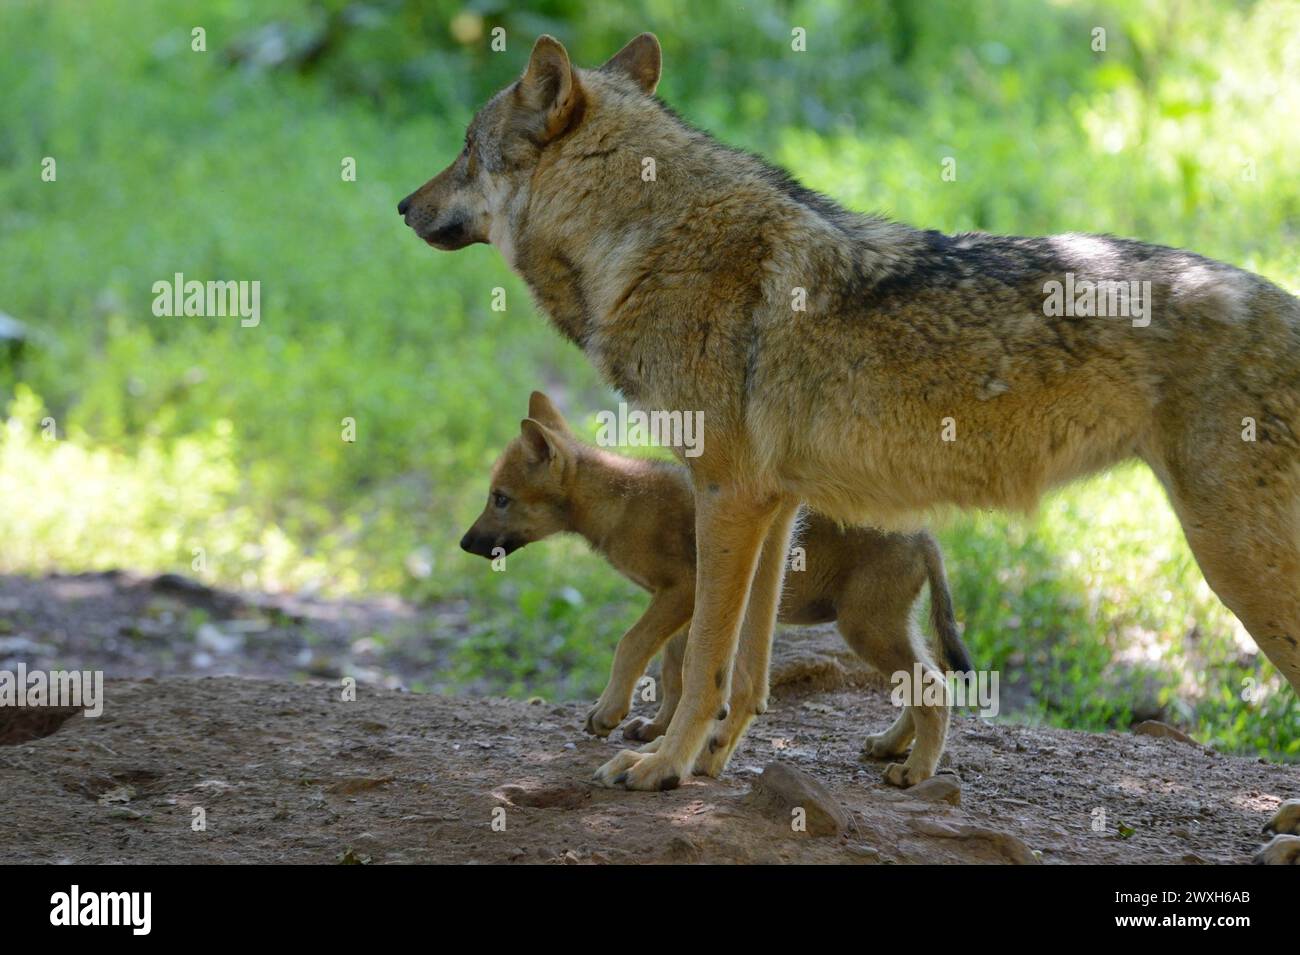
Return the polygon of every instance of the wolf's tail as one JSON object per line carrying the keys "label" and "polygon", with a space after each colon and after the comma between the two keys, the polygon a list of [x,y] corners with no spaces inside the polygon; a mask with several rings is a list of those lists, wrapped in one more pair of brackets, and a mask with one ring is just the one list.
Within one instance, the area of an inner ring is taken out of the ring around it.
{"label": "wolf's tail", "polygon": [[924,555],[930,592],[931,622],[942,648],[945,664],[949,670],[965,673],[974,669],[968,650],[961,638],[955,618],[948,581],[940,548],[933,536],[927,532],[921,532],[920,538]]}

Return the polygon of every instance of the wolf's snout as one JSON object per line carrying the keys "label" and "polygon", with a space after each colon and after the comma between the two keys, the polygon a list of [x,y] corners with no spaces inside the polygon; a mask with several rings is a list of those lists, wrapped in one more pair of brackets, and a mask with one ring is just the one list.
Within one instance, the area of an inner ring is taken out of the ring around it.
{"label": "wolf's snout", "polygon": [[400,200],[397,206],[398,215],[405,216],[411,205],[415,194],[413,193]]}
{"label": "wolf's snout", "polygon": [[490,559],[510,554],[519,549],[527,543],[527,539],[513,534],[503,537],[494,537],[489,534],[476,533],[472,528],[462,538],[460,542],[460,548],[468,553]]}
{"label": "wolf's snout", "polygon": [[460,541],[460,548],[470,554],[492,559],[494,547],[500,546],[491,536],[475,532],[472,528],[467,531]]}

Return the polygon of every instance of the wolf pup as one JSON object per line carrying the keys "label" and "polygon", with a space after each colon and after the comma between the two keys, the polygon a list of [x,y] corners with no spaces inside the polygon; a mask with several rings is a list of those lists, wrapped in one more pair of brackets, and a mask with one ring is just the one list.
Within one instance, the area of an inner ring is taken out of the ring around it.
{"label": "wolf pup", "polygon": [[[486,508],[459,542],[464,551],[491,558],[562,531],[579,534],[622,574],[652,594],[650,606],[618,643],[609,682],[586,720],[586,730],[604,738],[627,717],[636,683],[655,654],[666,644],[662,668],[663,700],[654,721],[638,718],[623,729],[624,738],[650,742],[665,733],[681,696],[681,669],[696,580],[694,498],[687,470],[676,464],[620,456],[581,442],[546,396],[533,391],[521,432],[494,463]],[[934,665],[914,624],[913,609],[924,584],[930,584],[932,623],[947,669],[966,673],[974,669],[957,629],[940,549],[929,533],[889,534],[869,529],[842,529],[824,517],[809,513],[800,522],[800,541],[807,565],[787,573],[778,613],[781,623],[806,625],[836,621],[841,635],[856,653],[883,674],[912,673],[920,662],[924,680],[945,680]],[[863,753],[874,757],[901,756],[915,737],[916,744],[906,762],[886,767],[886,781],[907,786],[932,776],[944,749],[949,715],[947,706],[908,705],[887,731],[867,738]]]}
{"label": "wolf pup", "polygon": [[679,707],[655,751],[624,750],[597,771],[601,783],[641,790],[671,788],[692,770],[716,774],[766,699],[770,643],[790,531],[800,502],[841,523],[889,524],[941,507],[1031,509],[1044,491],[1131,457],[1145,461],[1164,485],[1206,580],[1294,688],[1300,681],[1300,301],[1263,278],[1192,253],[1108,236],[1070,234],[1041,238],[941,234],[846,210],[756,157],[727,147],[678,118],[653,96],[662,70],[659,42],[643,33],[599,69],[576,69],[558,40],[539,37],[523,75],[480,109],[453,164],[399,203],[398,211],[421,239],[444,251],[490,241],[527,283],[559,331],[580,346],[609,383],[639,407],[704,413],[704,453],[687,460],[696,497],[697,584]]}

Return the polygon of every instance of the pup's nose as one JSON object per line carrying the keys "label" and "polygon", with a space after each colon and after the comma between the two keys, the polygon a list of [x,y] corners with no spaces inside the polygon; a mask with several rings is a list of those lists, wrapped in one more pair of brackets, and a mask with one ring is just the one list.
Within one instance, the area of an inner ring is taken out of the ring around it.
{"label": "pup's nose", "polygon": [[404,198],[398,203],[397,208],[399,215],[405,216],[411,204],[414,193]]}
{"label": "pup's nose", "polygon": [[474,546],[475,542],[471,532],[467,532],[462,538],[459,543],[460,548],[465,551],[471,553],[475,553]]}

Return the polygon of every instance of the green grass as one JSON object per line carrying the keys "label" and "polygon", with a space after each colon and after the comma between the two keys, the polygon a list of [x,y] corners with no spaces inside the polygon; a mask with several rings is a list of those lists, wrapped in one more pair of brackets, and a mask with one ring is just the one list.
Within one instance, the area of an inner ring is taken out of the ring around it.
{"label": "green grass", "polygon": [[[0,359],[0,397],[11,423],[0,442],[0,569],[24,571],[110,567],[189,571],[201,547],[204,578],[231,586],[398,592],[426,601],[466,599],[473,610],[453,675],[518,695],[595,696],[616,641],[644,600],[573,540],[526,549],[499,575],[455,547],[486,494],[486,468],[517,427],[531,387],[547,387],[575,417],[614,402],[583,358],[551,332],[493,249],[436,256],[408,235],[393,205],[450,159],[473,108],[521,67],[533,35],[547,28],[590,65],[644,28],[660,32],[667,62],[660,93],[686,116],[732,143],[761,151],[852,208],[884,211],[924,227],[1029,233],[1103,231],[1192,248],[1300,288],[1300,188],[1293,157],[1300,153],[1299,16],[1291,3],[1179,3],[1029,2],[769,3],[703,11],[686,3],[497,5],[385,1],[309,74],[228,65],[221,52],[272,20],[308,31],[341,5],[229,0],[204,5],[20,0],[0,8],[0,307],[34,329],[21,360]],[[1204,585],[1152,478],[1129,467],[1053,496],[1032,519],[970,514],[943,529],[960,617],[977,661],[1014,677],[1019,717],[1096,730],[1157,709],[1226,749],[1298,757],[1300,728],[1295,699]],[[237,319],[154,318],[151,285],[174,274],[262,282],[262,325],[243,329]],[[506,25],[510,50],[489,55],[481,38],[458,44],[447,26],[456,15],[467,35]],[[793,25],[808,29],[809,54],[789,51]],[[190,29],[205,26],[209,52],[190,51]],[[1093,26],[1108,28],[1107,53],[1089,49]],[[358,182],[341,181],[342,157],[356,158]],[[40,181],[44,156],[58,160],[57,182]],[[1256,703],[1241,700],[1244,679],[1264,689]],[[943,158],[956,158],[957,181],[940,178]],[[357,441],[341,440],[343,418],[356,419]],[[491,310],[493,288],[506,289],[507,310]]]}

